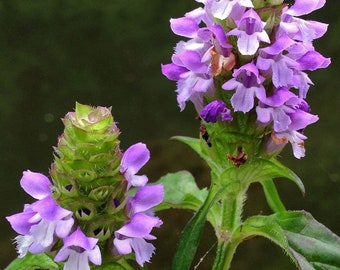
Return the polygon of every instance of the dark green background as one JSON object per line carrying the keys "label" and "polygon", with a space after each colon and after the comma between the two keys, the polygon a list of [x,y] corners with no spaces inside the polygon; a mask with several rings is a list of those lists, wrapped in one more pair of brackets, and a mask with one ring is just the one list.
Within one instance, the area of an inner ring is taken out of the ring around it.
{"label": "dark green background", "polygon": [[[92,0],[7,0],[0,2],[0,120],[1,134],[0,147],[1,215],[0,268],[5,267],[16,255],[10,240],[16,236],[3,217],[22,211],[23,204],[32,202],[31,198],[20,189],[19,182],[23,170],[29,169],[47,174],[52,158],[52,148],[63,128],[60,118],[73,109],[76,101],[92,105],[110,106],[122,132],[121,139],[123,149],[138,141],[146,142],[150,148],[152,157],[149,163],[143,170],[152,181],[167,173],[183,169],[191,170],[202,186],[209,184],[209,172],[200,159],[184,145],[167,139],[174,135],[198,136],[198,124],[191,104],[181,114],[176,103],[175,84],[161,75],[160,63],[169,63],[173,47],[180,38],[171,33],[169,26],[169,17],[181,17],[186,12],[198,6],[194,0]],[[314,113],[319,115],[320,121],[307,129],[307,157],[297,161],[293,157],[289,146],[282,155],[282,160],[303,179],[307,192],[303,198],[297,188],[287,180],[278,180],[279,189],[289,209],[305,209],[313,214],[315,218],[339,234],[339,171],[340,163],[338,141],[339,137],[339,105],[340,61],[339,48],[340,22],[338,1],[330,0],[322,10],[314,12],[309,18],[331,24],[328,33],[314,44],[318,50],[333,60],[330,68],[313,72],[311,77],[315,84],[310,90],[308,98]],[[232,269],[295,269],[288,259],[271,242],[259,238],[240,245]],[[154,244],[158,247],[149,269],[167,269],[181,230],[192,214],[185,211],[168,211],[158,214],[164,219],[164,226],[154,230],[159,239]],[[244,215],[263,213],[269,213],[259,185],[252,185]],[[214,235],[209,227],[206,227],[196,263],[215,242]],[[214,253],[213,249],[205,258],[198,269],[209,269]]]}

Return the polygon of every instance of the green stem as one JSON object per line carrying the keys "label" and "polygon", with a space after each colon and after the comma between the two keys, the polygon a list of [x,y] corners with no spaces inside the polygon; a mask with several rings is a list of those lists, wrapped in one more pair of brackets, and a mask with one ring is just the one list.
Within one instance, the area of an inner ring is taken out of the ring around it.
{"label": "green stem", "polygon": [[223,241],[223,240],[218,242],[217,252],[213,268],[213,270],[227,270],[230,268],[231,262],[235,253],[237,247],[239,243],[234,241]]}
{"label": "green stem", "polygon": [[245,193],[246,189],[240,189],[237,194],[233,193],[229,193],[223,198],[221,203],[222,205],[222,218],[219,230],[217,233],[218,239],[218,245],[216,257],[214,263],[213,270],[225,270],[229,269],[234,254],[239,243],[239,242],[232,238],[233,233],[235,229],[239,227],[241,223],[241,218],[245,197]]}

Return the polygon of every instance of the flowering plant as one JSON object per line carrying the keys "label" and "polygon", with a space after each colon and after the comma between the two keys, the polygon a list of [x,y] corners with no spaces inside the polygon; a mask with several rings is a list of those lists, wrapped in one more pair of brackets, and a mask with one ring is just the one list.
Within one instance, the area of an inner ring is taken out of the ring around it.
{"label": "flowering plant", "polygon": [[[204,5],[187,13],[182,17],[169,20],[173,33],[188,39],[178,42],[171,58],[172,63],[162,65],[162,73],[169,79],[177,82],[177,99],[180,109],[184,109],[188,100],[193,103],[201,121],[200,138],[177,137],[175,138],[187,144],[205,160],[211,169],[211,184],[209,190],[188,190],[181,200],[176,201],[178,207],[195,209],[196,213],[184,231],[172,264],[172,269],[189,269],[200,238],[204,222],[208,220],[214,229],[217,239],[217,252],[212,269],[228,269],[236,249],[239,244],[256,236],[266,237],[281,247],[284,251],[300,269],[340,269],[339,253],[340,247],[339,237],[320,224],[306,211],[287,211],[281,200],[273,179],[279,177],[293,181],[304,195],[305,190],[302,182],[297,175],[278,161],[278,155],[289,142],[297,159],[305,156],[305,142],[304,128],[318,120],[317,116],[312,114],[306,99],[309,88],[313,83],[306,72],[328,67],[330,59],[323,56],[314,49],[313,40],[322,36],[327,30],[327,24],[303,19],[300,17],[320,8],[325,4],[325,0],[296,0],[294,4],[289,4],[282,0],[195,0]],[[262,185],[267,202],[274,213],[270,215],[257,215],[243,219],[242,214],[248,188],[253,182],[258,182]],[[169,187],[165,183],[165,201],[174,204],[167,191]]]}
{"label": "flowering plant", "polygon": [[[234,254],[239,244],[256,236],[263,236],[281,247],[299,269],[340,269],[340,238],[304,211],[287,211],[275,186],[274,178],[286,178],[295,183],[303,195],[305,191],[301,178],[278,161],[278,156],[287,144],[291,144],[294,156],[299,159],[305,156],[305,128],[319,120],[312,112],[306,100],[312,82],[308,75],[309,71],[327,67],[331,61],[315,50],[312,42],[327,32],[327,24],[300,18],[324,6],[325,0],[295,0],[293,5],[281,0],[197,0],[202,6],[170,21],[172,32],[187,39],[177,43],[170,63],[161,66],[162,73],[169,79],[177,82],[177,99],[180,109],[184,110],[189,101],[193,103],[200,121],[200,138],[174,137],[191,147],[208,165],[211,171],[211,185],[201,190],[188,172],[169,173],[153,184],[148,184],[148,177],[137,173],[149,161],[150,154],[145,144],[138,142],[122,152],[118,138],[120,134],[109,108],[88,106],[77,103],[74,112],[67,113],[63,120],[65,128],[54,150],[54,161],[50,168],[49,177],[37,172],[24,171],[20,185],[36,201],[25,205],[22,212],[8,216],[7,220],[18,235],[15,240],[19,257],[5,269],[128,269],[145,268],[155,250],[150,241],[156,239],[151,233],[153,228],[163,224],[154,212],[172,208],[187,209],[196,212],[184,230],[170,268],[176,270],[190,269],[206,220],[213,226],[217,240],[217,250],[212,270],[229,269]],[[260,183],[273,214],[242,217],[248,188],[254,182]]]}

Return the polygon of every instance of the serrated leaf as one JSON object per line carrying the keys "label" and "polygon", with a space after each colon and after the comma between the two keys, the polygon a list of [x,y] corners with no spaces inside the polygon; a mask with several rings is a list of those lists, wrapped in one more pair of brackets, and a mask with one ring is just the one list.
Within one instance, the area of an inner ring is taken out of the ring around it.
{"label": "serrated leaf", "polygon": [[39,254],[35,254],[27,253],[27,255],[26,256],[22,258],[18,258],[11,262],[5,269],[6,270],[16,270],[20,269],[31,270],[45,269],[54,270],[58,270],[59,268],[58,264],[52,260],[49,256],[44,253]]}
{"label": "serrated leaf", "polygon": [[193,176],[189,172],[185,171],[180,171],[176,173],[170,173],[160,178],[156,183],[160,183],[163,184],[165,194],[163,202],[154,208],[157,211],[173,208],[190,209],[196,211],[198,210],[204,201],[208,193],[207,189],[200,190],[196,184]]}
{"label": "serrated leaf", "polygon": [[327,269],[340,270],[340,238],[323,225],[314,219],[311,214],[304,211],[287,211],[268,216],[257,216],[249,218],[236,233],[235,237],[247,238],[253,235],[259,235],[267,237],[282,247],[287,254],[296,262],[300,270],[320,270]]}

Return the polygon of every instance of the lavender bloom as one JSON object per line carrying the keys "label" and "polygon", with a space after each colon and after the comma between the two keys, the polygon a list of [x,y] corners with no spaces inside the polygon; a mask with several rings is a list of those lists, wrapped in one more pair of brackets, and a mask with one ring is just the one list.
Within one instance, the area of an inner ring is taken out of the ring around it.
{"label": "lavender bloom", "polygon": [[259,69],[272,76],[272,80],[275,87],[279,87],[284,86],[288,87],[291,83],[293,79],[294,72],[293,71],[299,67],[295,60],[291,59],[282,53],[291,46],[295,44],[295,41],[286,36],[282,36],[272,45],[265,48],[259,49],[259,56],[257,60],[256,64]]}
{"label": "lavender bloom", "polygon": [[212,94],[214,89],[213,78],[209,73],[208,65],[202,62],[202,57],[208,48],[209,44],[205,44],[201,42],[192,41],[187,43],[183,42],[178,43],[176,50],[178,53],[183,46],[199,45],[201,50],[188,50],[181,53],[174,54],[172,58],[173,63],[162,65],[162,72],[168,79],[177,81],[177,100],[181,110],[183,110],[187,101],[192,101],[198,111],[203,107],[203,95],[207,93]]}
{"label": "lavender bloom", "polygon": [[25,205],[23,212],[6,217],[15,231],[20,234],[15,239],[17,246],[19,257],[24,257],[29,250],[32,253],[41,253],[50,249],[56,241],[57,237],[62,238],[66,237],[69,233],[74,222],[72,216],[72,212],[62,208],[56,203],[52,197],[52,193],[50,188],[51,184],[48,178],[42,174],[29,171],[25,171],[21,180],[20,183],[23,189],[34,198],[39,200],[29,205]]}
{"label": "lavender bloom", "polygon": [[163,223],[160,219],[154,216],[152,208],[162,202],[164,195],[164,189],[162,185],[153,185],[151,186],[144,186],[137,191],[134,197],[129,198],[127,205],[128,214],[132,218],[124,226],[115,232],[115,238],[113,242],[114,243],[115,251],[119,254],[128,254],[134,251],[136,256],[136,259],[139,265],[143,266],[144,263],[149,261],[156,248],[151,244],[144,240],[152,240],[156,238],[150,233],[153,227],[158,227]]}
{"label": "lavender bloom", "polygon": [[228,35],[234,35],[238,37],[237,43],[239,52],[243,55],[253,55],[258,51],[260,40],[267,43],[271,43],[268,35],[264,29],[265,24],[258,15],[253,9],[249,9],[249,10],[245,12],[241,18],[237,23],[237,27],[229,32],[228,31]]}
{"label": "lavender bloom", "polygon": [[285,88],[279,88],[273,95],[268,98],[264,102],[260,102],[260,105],[256,109],[258,117],[258,121],[264,124],[268,124],[273,120],[273,126],[276,133],[284,132],[288,130],[302,130],[308,125],[317,121],[318,117],[309,113],[309,107],[307,103]]}
{"label": "lavender bloom", "polygon": [[98,239],[94,238],[88,237],[83,233],[79,227],[73,233],[64,239],[64,245],[56,255],[54,259],[57,262],[67,260],[64,265],[64,270],[90,270],[89,261],[90,261],[96,265],[101,265],[102,261],[99,246],[97,245]]}
{"label": "lavender bloom", "polygon": [[292,146],[294,155],[296,158],[300,158],[305,155],[304,140],[308,138],[302,134],[303,129],[307,126],[317,121],[318,117],[309,113],[309,107],[307,103],[289,91],[285,88],[280,88],[270,97],[266,100],[265,104],[261,102],[259,106],[256,109],[258,116],[258,120],[262,123],[267,124],[273,121],[274,130],[269,141],[267,144],[267,151],[271,153],[283,148],[286,143],[290,142]]}
{"label": "lavender bloom", "polygon": [[[230,53],[231,46],[227,41],[226,35],[221,25],[214,24],[213,20],[204,9],[200,8],[187,13],[184,17],[170,20],[172,31],[181,36],[193,38],[186,42],[180,41],[176,46],[175,53],[172,57],[172,63],[161,66],[162,72],[168,79],[177,81],[177,100],[182,111],[187,101],[192,101],[198,113],[203,107],[203,95],[213,95],[215,90],[213,77],[219,74],[224,70],[231,70],[235,63],[234,55]],[[205,23],[208,27],[198,28],[201,22]]]}
{"label": "lavender bloom", "polygon": [[135,174],[146,164],[150,157],[150,153],[145,144],[141,143],[136,143],[128,148],[124,153],[121,162],[121,166],[120,171],[128,182],[128,190],[132,186],[143,186],[147,183],[148,179],[146,175],[140,176]]}
{"label": "lavender bloom", "polygon": [[231,111],[229,110],[224,102],[220,100],[215,100],[210,103],[204,107],[200,113],[200,117],[205,121],[207,122],[211,122],[216,123],[219,118],[223,121],[232,121]]}
{"label": "lavender bloom", "polygon": [[231,99],[232,105],[235,111],[241,111],[245,113],[251,110],[254,106],[254,99],[255,95],[259,100],[265,100],[266,96],[265,90],[262,84],[265,78],[259,74],[257,67],[251,62],[237,69],[233,73],[233,78],[228,81],[222,85],[222,88],[226,90],[236,90],[234,94]]}
{"label": "lavender bloom", "polygon": [[227,18],[231,13],[232,12],[235,5],[239,5],[244,7],[253,8],[254,6],[251,0],[213,0],[209,1],[209,0],[205,2],[209,11],[210,10],[213,16],[218,19],[223,20]]}

